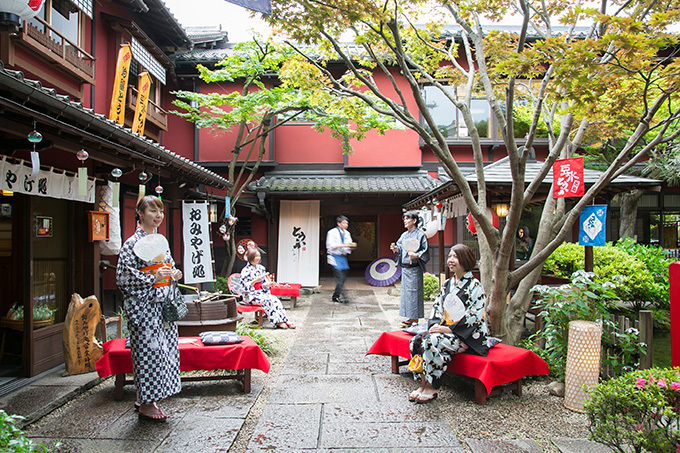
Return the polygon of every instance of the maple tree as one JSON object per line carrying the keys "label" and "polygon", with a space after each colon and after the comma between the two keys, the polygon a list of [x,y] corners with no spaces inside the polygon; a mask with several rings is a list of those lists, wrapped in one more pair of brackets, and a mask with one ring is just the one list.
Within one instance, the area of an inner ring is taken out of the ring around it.
{"label": "maple tree", "polygon": [[[460,190],[477,226],[481,257],[479,267],[488,298],[487,312],[491,332],[511,343],[518,341],[531,298],[531,288],[537,283],[545,259],[569,237],[582,209],[611,181],[653,150],[677,139],[679,70],[675,55],[679,40],[667,28],[678,20],[679,1],[603,1],[590,7],[579,1],[437,0],[273,0],[270,22],[299,54],[285,63],[280,77],[288,84],[307,76],[307,88],[322,89],[340,96],[355,96],[380,113],[391,117],[418,133]],[[557,158],[571,158],[580,147],[600,142],[614,136],[623,141],[598,181],[580,198],[555,200],[550,195],[544,204],[530,260],[514,270],[508,269],[521,216]],[[489,201],[479,127],[471,110],[472,100],[485,98],[508,156],[513,182],[505,228],[500,232],[485,215]],[[446,137],[431,114],[423,87],[433,87],[456,109],[467,129],[478,181],[473,191],[449,150]],[[541,125],[546,139],[547,156],[540,172],[529,181],[524,170]],[[520,146],[516,137],[514,111],[531,106],[531,124]],[[519,21],[513,30],[496,26],[506,24],[509,16]],[[328,61],[343,62],[344,72],[329,69]],[[388,77],[387,87],[376,82],[375,73]],[[506,305],[510,287],[518,290]],[[344,43],[349,33],[353,44]]]}
{"label": "maple tree", "polygon": [[[230,184],[227,193],[231,203],[229,216],[234,217],[236,205],[245,190],[256,174],[265,155],[267,138],[273,130],[291,121],[302,118],[320,132],[327,130],[335,137],[341,140],[345,152],[351,152],[351,139],[361,140],[370,129],[382,133],[389,129],[401,127],[398,123],[374,110],[356,98],[337,95],[322,88],[311,86],[302,79],[299,83],[280,83],[279,71],[285,61],[291,58],[294,52],[289,46],[262,40],[258,36],[251,41],[236,44],[226,57],[212,68],[199,64],[197,68],[201,80],[208,84],[206,92],[178,91],[173,93],[178,98],[172,103],[183,110],[172,112],[194,123],[199,128],[206,128],[216,133],[235,134],[233,145],[224,150],[228,163],[227,178]],[[226,244],[226,258],[219,275],[225,277],[231,273],[236,256],[234,235],[230,234]],[[235,82],[241,89],[226,92],[218,87],[211,91],[210,83]],[[225,227],[232,229],[234,225],[225,218]]]}

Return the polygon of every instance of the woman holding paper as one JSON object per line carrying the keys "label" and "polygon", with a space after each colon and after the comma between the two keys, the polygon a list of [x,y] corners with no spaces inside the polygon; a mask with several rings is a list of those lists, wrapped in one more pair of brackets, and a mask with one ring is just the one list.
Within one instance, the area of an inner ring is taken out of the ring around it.
{"label": "woman holding paper", "polygon": [[[182,272],[176,269],[165,238],[155,232],[164,219],[164,205],[157,196],[145,196],[140,199],[137,205],[136,218],[139,223],[134,234],[126,240],[119,253],[116,276],[117,285],[124,295],[124,306],[128,328],[135,386],[138,392],[135,406],[141,420],[164,421],[168,418],[155,403],[181,391],[177,325],[173,322],[164,322],[162,318],[162,303],[171,291],[177,291],[176,285],[170,284],[170,280],[176,281],[182,279]],[[155,268],[152,272],[144,269]]]}
{"label": "woman holding paper", "polygon": [[488,330],[485,320],[486,297],[482,285],[473,275],[471,271],[476,263],[474,252],[463,243],[452,246],[447,259],[447,264],[454,276],[445,282],[432,308],[427,333],[414,336],[410,344],[411,356],[421,355],[422,359],[421,386],[409,395],[409,402],[425,403],[436,398],[443,374],[453,355],[467,351],[483,356],[488,354],[487,336]]}
{"label": "woman holding paper", "polygon": [[408,211],[403,216],[403,223],[406,230],[400,237],[396,243],[391,244],[390,248],[395,254],[397,261],[397,265],[402,267],[401,283],[400,315],[408,318],[402,323],[404,327],[409,327],[418,323],[418,319],[424,317],[424,301],[423,274],[425,270],[425,265],[429,259],[428,245],[425,233],[417,227],[419,219],[417,211]]}

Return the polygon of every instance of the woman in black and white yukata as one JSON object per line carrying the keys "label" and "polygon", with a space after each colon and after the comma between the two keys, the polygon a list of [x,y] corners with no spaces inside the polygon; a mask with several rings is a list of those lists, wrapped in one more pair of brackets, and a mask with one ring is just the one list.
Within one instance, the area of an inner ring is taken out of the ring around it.
{"label": "woman in black and white yukata", "polygon": [[441,384],[441,378],[453,356],[466,351],[483,356],[488,354],[487,338],[488,330],[485,320],[486,297],[482,285],[473,275],[471,271],[476,263],[474,252],[467,245],[457,244],[452,247],[447,258],[447,265],[455,275],[445,282],[440,293],[434,303],[428,324],[430,326],[427,333],[418,335],[411,339],[410,348],[412,357],[418,353],[422,356],[423,368],[420,387],[409,395],[409,402],[425,403],[437,398],[437,390]]}
{"label": "woman in black and white yukata", "polygon": [[155,421],[164,421],[168,418],[155,403],[181,391],[178,341],[178,330],[175,322],[164,322],[162,318],[162,303],[168,295],[168,291],[178,291],[176,285],[159,286],[164,279],[181,280],[182,272],[174,267],[174,262],[168,250],[163,260],[171,267],[160,267],[155,274],[146,273],[139,269],[151,264],[137,256],[132,248],[142,238],[155,232],[164,219],[164,205],[157,196],[144,196],[138,202],[136,215],[138,226],[134,234],[126,240],[119,253],[116,276],[117,284],[124,296],[124,308],[127,319],[135,385],[137,389],[137,399],[135,406],[140,418]]}
{"label": "woman in black and white yukata", "polygon": [[282,329],[295,328],[294,324],[290,322],[282,305],[280,300],[276,296],[271,294],[270,289],[275,283],[268,278],[268,274],[265,268],[261,263],[261,254],[257,248],[249,248],[246,254],[248,264],[241,270],[240,281],[246,302],[253,303],[261,305],[265,312],[270,323],[276,327]]}

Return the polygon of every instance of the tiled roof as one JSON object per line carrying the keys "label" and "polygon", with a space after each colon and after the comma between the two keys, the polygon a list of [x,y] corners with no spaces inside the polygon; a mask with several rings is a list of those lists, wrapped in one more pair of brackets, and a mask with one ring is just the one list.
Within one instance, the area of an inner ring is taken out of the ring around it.
{"label": "tiled roof", "polygon": [[416,194],[426,192],[438,186],[440,182],[424,172],[397,173],[393,172],[362,174],[330,173],[288,172],[279,174],[269,174],[250,184],[249,189],[255,191],[282,193],[337,193],[341,194],[360,193],[375,193]]}
{"label": "tiled roof", "polygon": [[[484,176],[487,186],[491,187],[512,186],[512,180],[508,156],[498,161],[488,165],[484,169]],[[651,188],[663,185],[664,181],[629,175],[620,175],[609,183],[607,190],[619,191],[631,188]],[[440,171],[438,176],[442,182],[439,186],[407,203],[406,207],[414,207],[429,199],[445,194],[449,196],[454,192],[459,192],[453,180],[444,172]],[[524,181],[527,185],[537,176],[544,163],[543,161],[527,161]],[[591,186],[599,180],[603,172],[585,168],[584,173],[584,179],[586,186]],[[471,186],[476,186],[478,182],[475,169],[461,169],[466,179]],[[542,186],[551,186],[553,179],[551,168],[543,181]]]}
{"label": "tiled roof", "polygon": [[91,135],[99,135],[100,139],[118,148],[126,149],[130,156],[136,156],[157,161],[170,168],[177,174],[182,174],[198,182],[221,188],[227,187],[229,183],[227,179],[173,152],[150,139],[132,132],[130,128],[122,126],[110,120],[103,114],[95,113],[93,109],[85,108],[81,102],[72,102],[68,96],[57,94],[55,89],[42,87],[41,81],[26,79],[21,71],[5,70],[0,60],[0,88],[11,90],[17,98],[22,97],[27,99],[26,103],[37,104],[60,110],[60,121],[67,122],[76,127],[83,127],[81,123],[86,125],[87,133]]}

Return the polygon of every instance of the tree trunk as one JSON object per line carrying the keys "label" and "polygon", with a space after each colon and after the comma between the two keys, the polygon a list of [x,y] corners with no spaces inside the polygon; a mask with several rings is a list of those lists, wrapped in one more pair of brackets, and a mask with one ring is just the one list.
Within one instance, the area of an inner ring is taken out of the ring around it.
{"label": "tree trunk", "polygon": [[635,238],[635,228],[638,203],[643,193],[643,190],[632,190],[632,191],[619,194],[620,207],[620,218],[619,237],[622,238],[626,237]]}
{"label": "tree trunk", "polygon": [[231,275],[235,261],[236,256],[235,251],[235,240],[233,234],[232,234],[229,240],[225,242],[226,255],[220,274],[221,277],[226,278]]}
{"label": "tree trunk", "polygon": [[506,330],[507,334],[504,340],[507,344],[514,345],[518,343],[521,339],[524,328],[524,321],[527,313],[530,307],[532,296],[531,288],[535,286],[541,274],[542,268],[538,267],[521,280],[515,293],[511,299],[507,310],[506,323]]}

